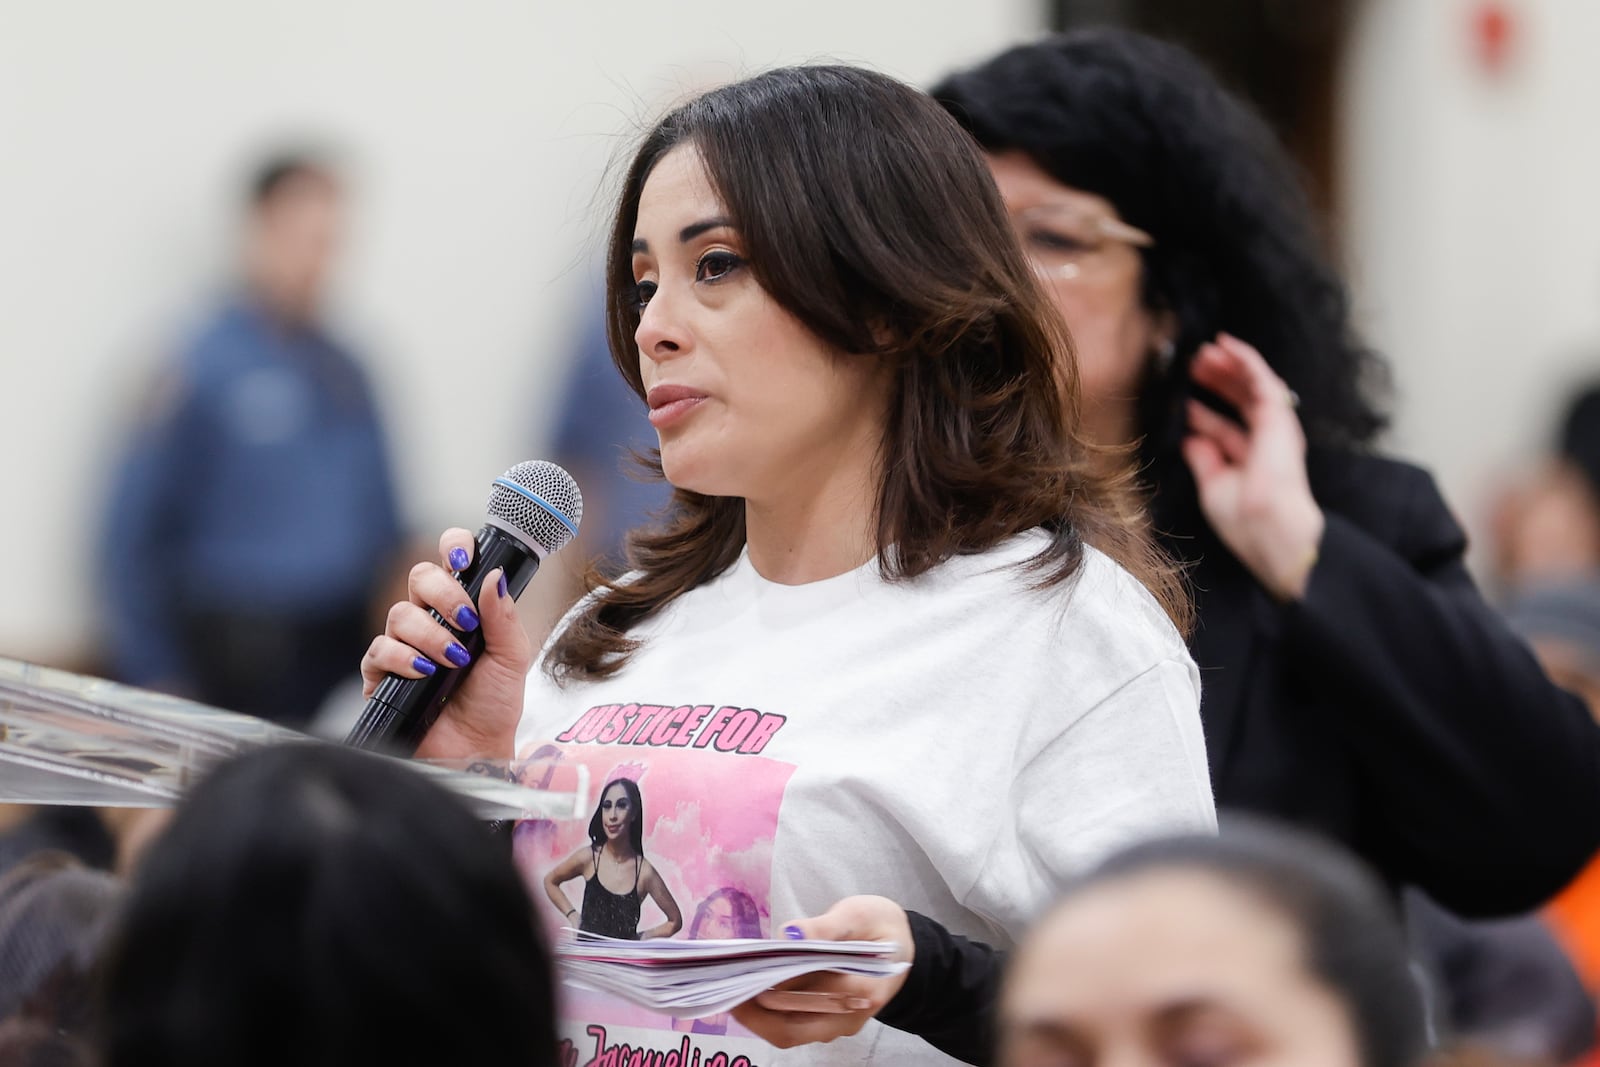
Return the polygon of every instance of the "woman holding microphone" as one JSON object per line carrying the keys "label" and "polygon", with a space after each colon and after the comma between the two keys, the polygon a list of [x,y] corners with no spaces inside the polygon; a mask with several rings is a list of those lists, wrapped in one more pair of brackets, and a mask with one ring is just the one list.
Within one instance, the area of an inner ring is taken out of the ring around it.
{"label": "woman holding microphone", "polygon": [[[652,795],[652,819],[640,829],[655,871],[685,900],[732,886],[755,901],[764,919],[810,913],[863,888],[896,897],[960,931],[1008,943],[1072,875],[1117,846],[1158,833],[1214,828],[1194,667],[1181,638],[1186,610],[1173,573],[1135,518],[1123,480],[1098,463],[1079,432],[1079,377],[1067,334],[1012,235],[992,180],[967,135],[929,98],[880,74],[827,66],[778,70],[715,90],[672,112],[648,133],[627,174],[607,257],[610,331],[616,367],[648,407],[675,500],[658,525],[632,538],[630,574],[599,586],[567,616],[537,660],[507,598],[489,592],[478,607],[487,647],[418,754],[441,756],[529,753],[548,743],[603,781],[626,776]],[[563,1033],[585,1059],[620,1048],[769,1064],[773,1051],[744,1031],[698,1036],[598,995],[570,993]],[[451,635],[427,611],[462,620],[467,597],[443,566],[422,565],[362,664],[367,683],[449,667]],[[849,1041],[794,1054],[785,1063],[929,1063],[926,1045],[876,1025]],[[472,538],[462,529],[442,537],[441,563],[464,565]],[[581,847],[582,827],[550,844],[551,865]],[[549,866],[534,855],[525,874],[537,885]]]}

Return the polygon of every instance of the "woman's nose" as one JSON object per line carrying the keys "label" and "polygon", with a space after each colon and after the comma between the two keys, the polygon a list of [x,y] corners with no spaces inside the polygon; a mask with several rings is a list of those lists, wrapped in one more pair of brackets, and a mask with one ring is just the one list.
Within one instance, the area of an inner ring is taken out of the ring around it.
{"label": "woman's nose", "polygon": [[658,289],[643,309],[635,334],[635,339],[642,356],[658,362],[686,352],[691,346],[690,334],[670,295]]}

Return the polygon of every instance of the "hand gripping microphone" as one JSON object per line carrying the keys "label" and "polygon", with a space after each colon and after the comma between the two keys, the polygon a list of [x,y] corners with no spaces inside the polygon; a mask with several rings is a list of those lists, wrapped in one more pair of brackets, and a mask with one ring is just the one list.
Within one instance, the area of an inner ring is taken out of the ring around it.
{"label": "hand gripping microphone", "polygon": [[[456,574],[475,606],[479,600],[484,574],[503,567],[509,596],[517,598],[546,558],[575,538],[582,515],[582,498],[576,483],[563,467],[544,461],[522,462],[494,480],[487,507],[486,524],[476,533],[476,554],[468,567]],[[465,668],[440,669],[430,676],[414,680],[389,674],[378,686],[345,744],[405,756],[413,754],[449,699],[483,651],[485,643],[481,628],[464,633],[434,610],[433,618],[448,628],[473,657]]]}

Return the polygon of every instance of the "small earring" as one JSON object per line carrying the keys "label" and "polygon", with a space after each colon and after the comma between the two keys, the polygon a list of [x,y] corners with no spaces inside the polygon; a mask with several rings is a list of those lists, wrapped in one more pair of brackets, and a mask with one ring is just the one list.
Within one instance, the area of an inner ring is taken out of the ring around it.
{"label": "small earring", "polygon": [[1176,351],[1175,342],[1169,337],[1162,340],[1155,348],[1155,359],[1158,370],[1164,374],[1169,371],[1175,359]]}

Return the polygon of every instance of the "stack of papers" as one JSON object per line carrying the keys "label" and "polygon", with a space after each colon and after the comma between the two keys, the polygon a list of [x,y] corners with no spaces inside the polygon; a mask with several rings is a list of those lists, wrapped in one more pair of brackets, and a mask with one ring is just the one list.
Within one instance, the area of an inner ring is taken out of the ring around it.
{"label": "stack of papers", "polygon": [[[215,764],[249,749],[270,744],[311,742],[310,737],[268,722],[158,693],[0,657],[0,803],[94,806],[169,807]],[[527,789],[518,784],[507,762],[478,760],[428,761],[407,760],[407,765],[460,795],[485,820],[508,820],[526,818],[575,819],[588,818],[587,768],[577,763],[576,786],[569,792]]]}
{"label": "stack of papers", "polygon": [[898,946],[889,942],[739,939],[683,940],[661,939],[643,941],[621,940],[587,932],[573,931],[554,946],[562,980],[577,987],[613,994],[648,1009],[682,1018],[696,1018],[723,1012],[786,980],[823,970],[870,977],[888,977],[906,970],[908,964],[891,959]]}

